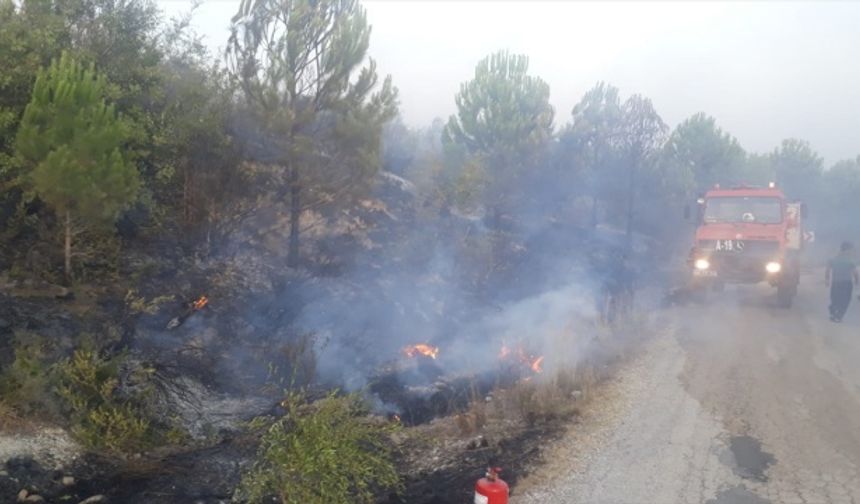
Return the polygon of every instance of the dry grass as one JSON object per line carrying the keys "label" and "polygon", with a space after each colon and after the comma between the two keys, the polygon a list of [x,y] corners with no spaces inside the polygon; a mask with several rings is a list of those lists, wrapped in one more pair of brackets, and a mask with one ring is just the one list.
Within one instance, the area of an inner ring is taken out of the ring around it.
{"label": "dry grass", "polygon": [[568,369],[560,369],[551,377],[537,376],[530,379],[521,381],[503,395],[501,403],[509,410],[517,414],[522,421],[531,426],[536,424],[571,418],[579,414],[579,403],[584,395],[582,384],[576,375],[575,371]]}
{"label": "dry grass", "polygon": [[18,434],[30,431],[30,424],[24,419],[10,406],[4,402],[0,400],[0,433],[5,433]]}

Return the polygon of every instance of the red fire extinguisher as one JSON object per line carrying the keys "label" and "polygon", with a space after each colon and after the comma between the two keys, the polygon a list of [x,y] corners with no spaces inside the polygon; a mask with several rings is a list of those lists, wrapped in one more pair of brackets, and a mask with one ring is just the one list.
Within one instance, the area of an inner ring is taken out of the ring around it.
{"label": "red fire extinguisher", "polygon": [[489,467],[484,478],[479,479],[476,484],[475,489],[474,504],[508,504],[509,490],[507,483],[500,479],[498,476],[502,468],[494,467]]}

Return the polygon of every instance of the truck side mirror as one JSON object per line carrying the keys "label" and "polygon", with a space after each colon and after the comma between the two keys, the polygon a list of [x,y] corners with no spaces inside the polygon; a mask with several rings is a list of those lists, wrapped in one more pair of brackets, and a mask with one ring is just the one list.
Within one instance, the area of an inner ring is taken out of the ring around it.
{"label": "truck side mirror", "polygon": [[684,218],[685,220],[689,220],[691,216],[691,209],[689,204],[686,204],[684,208]]}
{"label": "truck side mirror", "polygon": [[807,203],[801,203],[800,212],[801,210],[801,216],[804,220],[808,218],[808,208],[806,204]]}

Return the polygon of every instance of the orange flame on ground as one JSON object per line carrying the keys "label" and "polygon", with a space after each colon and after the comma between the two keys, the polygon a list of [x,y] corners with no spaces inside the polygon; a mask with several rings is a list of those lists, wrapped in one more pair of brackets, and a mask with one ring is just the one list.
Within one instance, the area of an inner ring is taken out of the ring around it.
{"label": "orange flame on ground", "polygon": [[505,360],[513,354],[522,366],[526,366],[531,369],[534,373],[539,373],[543,372],[542,365],[545,356],[536,356],[528,354],[526,352],[522,346],[518,346],[515,352],[511,348],[504,344],[503,344],[498,355],[500,360]]}
{"label": "orange flame on ground", "polygon": [[532,370],[536,373],[541,373],[542,371],[542,363],[544,359],[544,356],[540,356],[538,357],[532,361],[530,366]]}
{"label": "orange flame on ground", "polygon": [[403,350],[404,354],[409,357],[413,358],[418,354],[435,359],[437,358],[439,352],[439,348],[431,345],[425,344],[417,344],[406,346]]}
{"label": "orange flame on ground", "polygon": [[209,300],[207,299],[209,298],[204,295],[197,300],[192,304],[192,306],[194,310],[199,310],[203,308],[207,305]]}

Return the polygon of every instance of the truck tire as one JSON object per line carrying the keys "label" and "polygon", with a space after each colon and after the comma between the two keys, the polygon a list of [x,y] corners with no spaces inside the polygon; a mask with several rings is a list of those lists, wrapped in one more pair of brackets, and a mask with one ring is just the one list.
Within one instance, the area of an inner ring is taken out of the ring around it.
{"label": "truck tire", "polygon": [[777,286],[777,303],[779,307],[784,308],[791,308],[793,300],[796,293],[796,286],[791,286],[788,285],[784,286]]}

